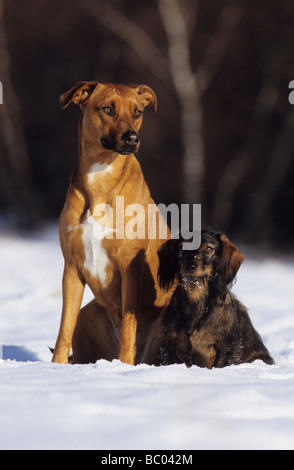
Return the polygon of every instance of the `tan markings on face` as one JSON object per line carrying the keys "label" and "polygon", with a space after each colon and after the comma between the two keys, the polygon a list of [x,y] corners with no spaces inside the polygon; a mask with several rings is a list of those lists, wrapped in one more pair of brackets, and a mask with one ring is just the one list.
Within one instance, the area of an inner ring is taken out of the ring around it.
{"label": "tan markings on face", "polygon": [[207,280],[206,278],[200,279],[195,279],[192,277],[185,277],[182,281],[182,285],[183,285],[188,296],[190,300],[196,302],[206,297],[207,293]]}
{"label": "tan markings on face", "polygon": [[88,110],[95,127],[98,129],[102,126],[104,134],[114,133],[120,135],[128,131],[134,131],[138,132],[142,124],[143,108],[142,104],[136,92],[128,87],[120,86],[116,86],[114,92],[112,88],[101,86],[93,93],[89,101]]}

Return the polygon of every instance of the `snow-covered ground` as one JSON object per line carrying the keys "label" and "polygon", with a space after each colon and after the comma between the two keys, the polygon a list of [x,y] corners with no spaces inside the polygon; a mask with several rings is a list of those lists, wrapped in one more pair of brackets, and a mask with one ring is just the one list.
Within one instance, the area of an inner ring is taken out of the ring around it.
{"label": "snow-covered ground", "polygon": [[[261,362],[212,370],[176,365],[158,368],[145,365],[131,366],[118,362],[99,361],[93,365],[60,365],[50,363],[51,355],[47,346],[54,346],[60,320],[63,259],[59,248],[57,226],[52,224],[32,236],[21,236],[3,229],[0,237],[0,449],[150,449],[294,449],[294,261],[278,256],[264,256],[249,249],[243,249],[246,259],[239,272],[237,282],[233,290],[248,308],[254,325],[277,363],[269,367]],[[88,290],[85,296],[85,303],[92,297]]]}

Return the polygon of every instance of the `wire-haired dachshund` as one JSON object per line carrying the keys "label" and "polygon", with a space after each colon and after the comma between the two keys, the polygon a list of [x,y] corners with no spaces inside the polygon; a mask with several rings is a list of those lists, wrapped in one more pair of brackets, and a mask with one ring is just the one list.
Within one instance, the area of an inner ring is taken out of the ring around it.
{"label": "wire-haired dachshund", "polygon": [[261,338],[254,328],[245,307],[230,291],[231,285],[241,264],[244,260],[242,253],[228,239],[225,235],[205,230],[202,234],[201,246],[196,250],[184,250],[182,239],[171,239],[162,246],[159,252],[159,282],[162,288],[166,290],[170,288],[176,279],[178,282],[169,305],[166,309],[160,326],[159,341],[156,355],[152,361],[155,365],[165,365],[175,363],[184,363],[188,366],[195,365],[208,368],[221,367],[253,361],[259,359],[268,364],[274,363]]}

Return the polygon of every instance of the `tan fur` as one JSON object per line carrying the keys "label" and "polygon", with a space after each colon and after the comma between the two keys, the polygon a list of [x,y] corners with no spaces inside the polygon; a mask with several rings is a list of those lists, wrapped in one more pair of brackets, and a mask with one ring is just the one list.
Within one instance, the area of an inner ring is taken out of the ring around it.
{"label": "tan fur", "polygon": [[[119,238],[96,240],[95,230],[108,230],[107,221],[101,225],[97,216],[97,204],[107,204],[112,207],[114,216],[116,212],[116,196],[123,196],[125,206],[134,203],[142,204],[147,215],[148,204],[154,204],[137,159],[133,154],[124,155],[104,147],[102,143],[103,137],[111,135],[119,139],[126,132],[133,131],[137,133],[142,125],[142,117],[134,119],[134,109],[143,110],[147,106],[156,111],[156,97],[153,91],[145,85],[135,86],[127,86],[89,82],[79,82],[70,90],[60,97],[60,101],[63,108],[67,107],[71,101],[80,105],[83,113],[79,126],[79,160],[77,169],[72,176],[65,203],[60,219],[60,241],[65,263],[63,279],[63,306],[60,328],[53,356],[53,362],[67,363],[73,336],[73,357],[75,361],[95,360],[101,357],[108,359],[118,357],[122,361],[132,364],[136,363],[136,352],[143,347],[149,329],[163,306],[167,305],[170,295],[161,291],[157,283],[158,257],[157,250],[166,240],[160,240],[157,233],[156,239],[137,239]],[[80,311],[85,284],[89,285],[94,295],[94,300]],[[109,116],[101,108],[111,106],[115,103],[115,116]],[[97,257],[101,251],[101,258]]]}
{"label": "tan fur", "polygon": [[200,331],[195,330],[190,337],[190,341],[191,345],[192,353],[198,353],[202,357],[204,362],[203,366],[209,368],[213,366],[216,356],[216,351],[215,347],[216,339],[212,336],[204,329]]}

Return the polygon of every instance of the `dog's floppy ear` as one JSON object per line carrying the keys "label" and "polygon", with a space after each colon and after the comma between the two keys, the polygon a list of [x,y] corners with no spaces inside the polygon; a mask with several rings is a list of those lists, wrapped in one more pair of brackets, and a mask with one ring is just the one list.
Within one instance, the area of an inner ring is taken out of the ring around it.
{"label": "dog's floppy ear", "polygon": [[221,273],[226,284],[228,284],[232,282],[238,271],[240,266],[244,260],[244,256],[243,255],[234,244],[230,242],[226,236],[222,234],[220,237],[222,244],[223,249],[222,256],[221,269]]}
{"label": "dog's floppy ear", "polygon": [[158,251],[159,262],[158,277],[158,282],[160,286],[163,290],[168,290],[172,285],[174,281],[176,275],[179,269],[178,256],[178,252],[180,240],[176,239],[169,239]]}
{"label": "dog's floppy ear", "polygon": [[98,82],[94,82],[79,81],[69,90],[60,96],[59,101],[62,109],[66,108],[72,101],[76,104],[82,105],[85,104],[88,99],[98,84]]}
{"label": "dog's floppy ear", "polygon": [[151,111],[156,112],[157,110],[157,100],[156,96],[154,92],[151,88],[146,85],[138,85],[132,84],[131,87],[135,89],[141,100],[144,107],[148,106]]}

